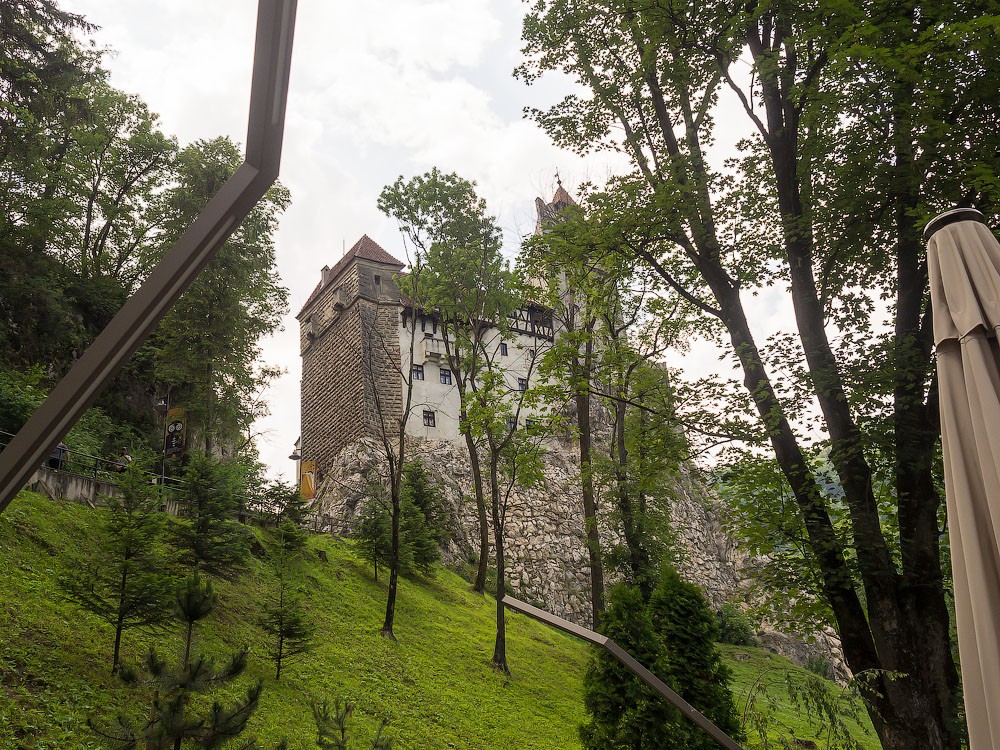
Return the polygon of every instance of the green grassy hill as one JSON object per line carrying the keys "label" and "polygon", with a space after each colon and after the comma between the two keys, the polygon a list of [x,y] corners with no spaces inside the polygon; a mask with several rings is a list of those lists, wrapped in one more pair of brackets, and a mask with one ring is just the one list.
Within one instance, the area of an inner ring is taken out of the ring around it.
{"label": "green grassy hill", "polygon": [[[310,701],[341,696],[355,701],[354,747],[364,747],[384,717],[398,748],[496,748],[552,750],[580,748],[576,729],[583,719],[582,682],[589,653],[586,646],[526,618],[510,615],[508,645],[511,678],[500,676],[489,665],[493,644],[494,600],[474,595],[460,577],[442,570],[432,581],[401,581],[394,644],[378,635],[384,612],[384,582],[375,583],[371,570],[355,553],[351,544],[324,536],[311,536],[295,585],[300,589],[318,626],[317,650],[288,665],[280,683],[275,682],[262,631],[256,625],[266,593],[275,581],[270,564],[256,558],[237,582],[217,584],[220,604],[200,633],[197,648],[221,658],[246,643],[252,647],[250,672],[228,690],[240,691],[260,676],[266,688],[249,730],[266,750],[286,736],[292,749],[315,747]],[[110,720],[121,710],[142,714],[144,699],[109,675],[111,632],[101,621],[61,597],[57,578],[93,544],[94,520],[101,511],[23,493],[0,518],[0,748],[75,749],[102,747],[85,724],[87,715]],[[124,637],[124,659],[137,664],[153,642],[173,655],[182,641],[171,631],[154,636],[129,630]],[[737,649],[753,659],[731,662],[740,683],[752,684],[754,663],[772,668],[779,662],[754,649]],[[800,710],[779,700],[782,718],[794,723],[797,737],[813,737]]]}

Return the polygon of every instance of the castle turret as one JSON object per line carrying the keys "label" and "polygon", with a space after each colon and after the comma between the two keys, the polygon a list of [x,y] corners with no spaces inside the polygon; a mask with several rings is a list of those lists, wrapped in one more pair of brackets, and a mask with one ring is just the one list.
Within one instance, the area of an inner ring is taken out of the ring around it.
{"label": "castle turret", "polygon": [[[320,475],[343,447],[365,436],[374,434],[377,419],[371,395],[374,384],[381,379],[398,380],[399,356],[398,326],[401,294],[392,277],[403,269],[403,264],[365,234],[333,267],[323,266],[320,281],[296,317],[300,324],[300,351],[302,359],[301,397],[301,460],[315,462]],[[390,397],[380,403],[385,412],[402,409],[400,399]]]}
{"label": "castle turret", "polygon": [[559,220],[559,213],[567,207],[576,206],[576,202],[564,188],[557,175],[557,188],[551,201],[547,203],[540,197],[536,197],[535,202],[537,216],[535,234],[543,233],[545,227]]}

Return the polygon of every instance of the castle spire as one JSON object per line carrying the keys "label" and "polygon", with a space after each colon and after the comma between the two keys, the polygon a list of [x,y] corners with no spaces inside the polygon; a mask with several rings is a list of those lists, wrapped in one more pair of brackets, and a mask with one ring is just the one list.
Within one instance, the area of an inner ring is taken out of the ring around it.
{"label": "castle spire", "polygon": [[577,206],[576,202],[563,186],[558,170],[556,170],[555,175],[557,188],[551,201],[547,203],[540,197],[535,199],[537,216],[535,233],[540,234],[546,226],[558,221],[558,215],[560,211],[570,206]]}

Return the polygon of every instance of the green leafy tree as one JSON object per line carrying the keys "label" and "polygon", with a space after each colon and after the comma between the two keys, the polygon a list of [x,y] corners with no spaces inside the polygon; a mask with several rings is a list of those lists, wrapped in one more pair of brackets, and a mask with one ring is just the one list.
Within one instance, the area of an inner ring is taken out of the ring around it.
{"label": "green leafy tree", "polygon": [[[656,581],[660,557],[664,554],[670,485],[685,454],[685,445],[673,410],[673,396],[665,369],[656,362],[670,346],[682,345],[687,324],[673,295],[658,278],[634,258],[620,252],[621,236],[612,217],[567,203],[539,235],[526,242],[520,263],[525,272],[547,281],[545,303],[552,308],[559,334],[539,365],[547,400],[574,416],[573,432],[579,446],[584,520],[590,548],[594,622],[599,624],[604,565],[650,592]],[[607,499],[605,519],[612,521],[622,543],[611,541],[603,551],[599,534],[596,499],[598,491]]]}
{"label": "green leafy tree", "polygon": [[112,663],[112,675],[119,670],[122,636],[127,629],[161,625],[172,616],[172,592],[174,584],[163,549],[163,516],[160,512],[160,499],[158,488],[150,484],[148,477],[134,462],[118,481],[119,494],[106,497],[107,512],[96,547],[80,563],[75,572],[61,581],[65,594],[114,628]]}
{"label": "green leafy tree", "polygon": [[[698,588],[681,580],[668,565],[649,601],[638,587],[620,583],[610,591],[601,631],[653,672],[730,736],[739,739],[740,731],[728,683],[728,673],[722,665],[713,640],[716,635],[713,616]],[[581,738],[586,749],[627,748],[631,750],[716,748],[715,741],[631,673],[611,655],[601,652],[593,658],[585,678],[585,704],[591,720],[581,728]]]}
{"label": "green leafy tree", "polygon": [[125,94],[100,79],[87,85],[80,93],[88,101],[89,117],[74,134],[73,143],[67,152],[61,175],[68,185],[63,190],[66,202],[73,202],[60,236],[56,227],[50,240],[55,250],[83,279],[105,277],[116,280],[124,290],[131,291],[142,270],[140,258],[149,252],[159,230],[160,212],[157,199],[173,177],[173,163],[177,150],[176,140],[159,131],[157,118],[137,96]]}
{"label": "green leafy tree", "polygon": [[452,173],[446,174],[435,168],[428,173],[406,180],[402,177],[383,189],[379,199],[379,209],[396,220],[404,237],[423,264],[419,291],[413,288],[412,275],[401,282],[401,289],[413,299],[419,299],[427,311],[434,310],[445,343],[446,355],[461,402],[459,421],[469,456],[479,527],[479,559],[473,589],[481,594],[485,589],[489,558],[489,520],[481,456],[466,413],[467,396],[473,383],[480,377],[482,343],[502,334],[509,314],[516,306],[511,277],[500,252],[501,233],[494,219],[487,214],[485,202],[476,194],[475,184]]}
{"label": "green leafy tree", "polygon": [[581,219],[581,210],[557,192],[559,213],[541,232],[526,243],[520,261],[522,274],[544,279],[547,283],[545,302],[551,309],[559,334],[539,366],[549,382],[561,384],[551,390],[551,398],[559,407],[571,401],[571,411],[575,418],[575,436],[579,451],[581,491],[591,579],[592,626],[597,629],[604,606],[604,564],[597,515],[597,496],[593,456],[594,434],[592,399],[597,379],[599,309],[617,284],[593,256],[593,243],[582,230],[586,225]]}
{"label": "green leafy tree", "polygon": [[[808,592],[827,604],[852,671],[875,675],[866,691],[873,723],[885,748],[960,747],[962,736],[940,534],[942,499],[935,477],[938,423],[928,289],[919,227],[937,210],[972,201],[992,212],[996,204],[996,7],[883,3],[726,5],[576,3],[559,0],[537,3],[523,25],[528,61],[519,72],[529,82],[549,70],[563,70],[587,89],[534,116],[558,143],[582,152],[611,147],[623,151],[633,168],[592,201],[619,217],[622,251],[643,261],[695,310],[736,357],[744,385],[713,380],[692,390],[703,397],[727,399],[723,417],[702,426],[706,433],[770,446],[805,532],[816,588]],[[742,104],[750,137],[731,172],[712,167],[713,109],[724,87]],[[772,287],[790,294],[793,331],[765,348],[754,336],[744,299]],[[841,492],[829,493],[810,458],[827,450]],[[843,503],[848,534],[836,529],[836,503]]]}
{"label": "green leafy tree", "polygon": [[[537,391],[517,388],[499,358],[499,344],[512,340],[511,317],[525,301],[525,294],[501,252],[501,232],[472,183],[456,175],[435,170],[405,182],[402,177],[382,191],[379,204],[384,213],[395,218],[408,241],[417,248],[423,261],[419,300],[440,327],[447,359],[461,400],[459,423],[469,454],[480,525],[480,558],[474,590],[481,591],[484,586],[491,525],[497,573],[497,630],[493,666],[507,673],[504,606],[500,603],[505,591],[504,527],[508,503],[514,486],[537,477],[540,435],[527,436],[517,428],[531,402],[538,403]],[[539,339],[529,359],[528,380],[549,342]]]}
{"label": "green leafy tree", "polygon": [[249,547],[248,533],[235,519],[246,493],[243,474],[238,466],[214,460],[199,453],[193,453],[185,469],[182,501],[183,514],[174,531],[174,541],[185,565],[212,575],[231,577],[245,568]]}
{"label": "green leafy tree", "polygon": [[[281,285],[275,266],[274,237],[279,215],[290,201],[288,191],[279,185],[271,188],[161,322],[151,342],[157,379],[171,386],[178,405],[186,408],[193,434],[199,436],[205,453],[234,452],[243,446],[245,431],[265,407],[258,397],[259,389],[278,371],[258,365],[260,338],[276,329],[287,309],[287,289]],[[243,160],[235,144],[223,137],[208,141],[199,141],[183,149],[176,158],[177,184],[162,197],[163,230],[160,238],[164,249],[169,248]]]}
{"label": "green leafy tree", "polygon": [[0,349],[5,359],[22,366],[42,363],[58,373],[68,367],[122,304],[137,278],[138,259],[153,243],[156,210],[149,210],[156,192],[169,181],[175,144],[158,130],[156,119],[139,99],[113,89],[100,65],[104,54],[77,37],[95,29],[80,16],[62,11],[50,0],[28,0],[5,6],[0,15],[0,148],[0,321]]}
{"label": "green leafy tree", "polygon": [[[510,672],[506,652],[506,611],[502,601],[507,592],[505,535],[508,512],[516,488],[537,486],[543,478],[543,443],[547,429],[521,429],[522,412],[539,405],[539,392],[530,386],[526,389],[512,388],[505,369],[499,362],[494,349],[483,347],[479,354],[483,362],[480,378],[471,384],[466,412],[472,433],[481,445],[484,456],[497,576],[495,593],[496,609],[496,632],[492,662],[494,668],[506,674]],[[544,346],[536,346],[527,370],[529,384],[535,363],[543,355]],[[535,418],[542,424],[545,415],[536,413]]]}
{"label": "green leafy tree", "polygon": [[32,254],[40,253],[53,224],[64,214],[61,193],[68,183],[60,172],[68,151],[89,115],[89,105],[79,90],[89,82],[103,78],[105,74],[96,67],[98,55],[88,52],[75,38],[76,33],[95,30],[82,16],[63,11],[53,0],[27,0],[0,8],[0,100],[5,104],[0,110],[0,201],[5,209],[0,215],[0,241],[5,251],[20,247]]}

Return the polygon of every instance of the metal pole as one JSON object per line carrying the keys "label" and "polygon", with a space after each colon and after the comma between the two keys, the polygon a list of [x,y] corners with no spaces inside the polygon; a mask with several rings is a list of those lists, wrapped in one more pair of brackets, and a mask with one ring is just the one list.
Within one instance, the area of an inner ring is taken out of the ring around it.
{"label": "metal pole", "polygon": [[165,256],[141,286],[63,378],[0,455],[0,514],[6,508],[42,459],[50,453],[179,298],[277,178],[281,152],[297,0],[259,0],[247,141],[245,160]]}
{"label": "metal pole", "polygon": [[727,750],[744,750],[740,746],[713,723],[640,663],[608,637],[568,621],[510,596],[505,596],[502,600],[503,604],[508,607],[584,640],[604,648],[628,669],[677,708],[682,714],[700,727]]}

